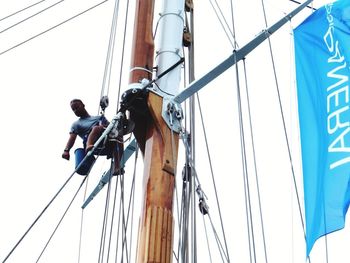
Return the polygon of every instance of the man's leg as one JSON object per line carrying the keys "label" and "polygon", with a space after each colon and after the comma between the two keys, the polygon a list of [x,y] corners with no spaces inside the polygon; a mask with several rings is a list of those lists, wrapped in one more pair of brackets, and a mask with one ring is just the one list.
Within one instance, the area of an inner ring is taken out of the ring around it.
{"label": "man's leg", "polygon": [[92,130],[88,136],[86,146],[86,152],[87,152],[92,149],[95,143],[102,134],[105,128],[102,126],[94,126],[92,129]]}
{"label": "man's leg", "polygon": [[113,175],[120,175],[124,173],[121,163],[122,163],[121,157],[122,159],[124,148],[123,143],[119,143],[121,142],[119,141],[123,139],[118,137],[118,140],[113,148],[113,152],[114,166]]}

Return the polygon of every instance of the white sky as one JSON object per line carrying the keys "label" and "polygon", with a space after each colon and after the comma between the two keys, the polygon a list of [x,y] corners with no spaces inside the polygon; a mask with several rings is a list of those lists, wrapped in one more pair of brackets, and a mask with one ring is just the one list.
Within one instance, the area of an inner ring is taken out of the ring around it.
{"label": "white sky", "polygon": [[[69,101],[73,98],[82,98],[91,114],[97,114],[114,3],[109,1],[77,18],[5,53],[10,48],[98,3],[92,0],[65,0],[37,16],[8,30],[10,26],[54,3],[48,0],[25,12],[0,21],[0,105],[3,115],[1,151],[0,222],[0,259],[4,258],[74,169],[74,158],[67,162],[60,157],[67,140],[70,125],[76,119],[69,107]],[[246,62],[258,169],[269,262],[304,262],[305,255],[303,238],[283,131],[267,42],[247,57]],[[215,174],[217,178],[227,232],[231,262],[248,262],[246,238],[244,201],[238,128],[237,106],[234,69],[231,69],[209,85],[200,94]],[[311,12],[306,10],[272,37],[272,42],[287,128],[300,195],[302,199],[301,173],[296,113],[291,30]],[[195,20],[200,26],[196,27],[196,78],[200,77],[230,55],[233,50],[215,17],[208,0],[195,2],[196,12]],[[13,254],[7,262],[35,262],[82,178],[76,175],[58,202],[54,204]],[[77,246],[79,237],[82,199],[82,190],[40,262],[77,262]],[[265,28],[260,0],[235,2],[235,23],[238,42],[240,48]],[[83,245],[82,262],[97,262],[104,203],[105,191],[102,192],[84,212],[84,235],[88,240]],[[346,249],[350,241],[349,229],[332,234],[328,239],[329,262],[348,263]],[[270,26],[297,5],[286,0],[270,0],[265,3]],[[205,179],[210,175],[202,140],[197,145],[197,172],[202,179],[204,191],[209,195],[210,183]],[[107,111],[107,117],[111,118],[116,109],[120,57],[116,56],[109,96],[111,104]],[[27,0],[0,1],[0,19],[35,2]],[[88,193],[90,193],[109,164],[107,160],[99,160],[90,177]],[[326,263],[324,243],[320,240],[312,253],[312,263]],[[122,89],[127,89],[130,50],[128,46],[123,70]],[[248,151],[249,171],[253,171],[251,151]],[[252,185],[253,206],[256,206],[256,189]],[[222,9],[230,22],[229,7]],[[258,246],[258,258],[262,258],[261,242]],[[213,197],[209,199],[210,207],[216,206]],[[326,1],[315,1],[315,8]],[[118,55],[121,48],[119,43],[115,51]],[[126,168],[131,177],[132,170],[130,166]],[[138,183],[142,181],[140,168]],[[179,160],[179,167],[183,166],[183,160]],[[198,138],[203,132],[198,128]],[[248,134],[246,138],[248,145],[250,141]],[[246,119],[244,127],[249,127]],[[135,219],[140,214],[136,210]],[[137,232],[137,223],[133,229]]]}

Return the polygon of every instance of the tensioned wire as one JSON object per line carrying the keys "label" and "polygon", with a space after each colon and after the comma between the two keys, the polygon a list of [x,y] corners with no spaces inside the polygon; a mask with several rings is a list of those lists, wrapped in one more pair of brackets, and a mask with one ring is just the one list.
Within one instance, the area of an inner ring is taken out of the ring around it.
{"label": "tensioned wire", "polygon": [[[2,263],[6,262],[7,260],[12,254],[19,245],[40,219],[51,205],[62,192],[67,185],[76,173],[76,170],[80,167],[78,166],[71,174],[68,178],[54,195],[45,207],[39,214],[18,241],[3,260]],[[89,170],[88,173],[84,178],[81,184],[78,189],[77,193],[78,193],[86,179],[87,179],[90,172]],[[70,204],[67,209],[67,212],[71,204],[70,202]],[[72,200],[71,202],[75,199],[75,195]],[[85,161],[85,157],[82,162]],[[61,220],[62,221],[64,216],[63,216]]]}
{"label": "tensioned wire", "polygon": [[[290,145],[287,132],[286,124],[285,120],[283,107],[282,105],[280,92],[276,69],[273,52],[272,50],[272,46],[270,38],[268,38],[269,47],[270,55],[271,60],[274,74],[275,84],[279,106],[282,121],[285,140],[288,152],[289,162],[290,162],[291,170],[294,186],[296,196],[297,200],[300,218],[304,234],[305,238],[306,237],[306,233],[304,224],[304,220],[301,206],[300,197],[297,184],[296,179],[293,161]],[[266,28],[267,26],[267,20],[264,2],[264,0],[261,0],[264,18]]]}
{"label": "tensioned wire", "polygon": [[252,217],[250,189],[250,186],[248,174],[248,169],[246,151],[245,136],[243,119],[243,115],[241,95],[239,80],[239,75],[238,66],[235,62],[236,77],[237,89],[236,88],[237,96],[238,117],[239,121],[240,138],[241,148],[241,159],[243,172],[244,194],[245,201],[246,211],[247,231],[250,262],[256,262],[255,241],[253,222]]}
{"label": "tensioned wire", "polygon": [[51,27],[27,39],[0,52],[0,55],[2,55],[24,44],[40,36],[45,34],[54,29],[84,14],[105,3],[110,0],[104,0],[88,8],[81,12],[80,12],[73,16]]}
{"label": "tensioned wire", "polygon": [[202,128],[204,134],[204,138],[207,156],[210,169],[210,172],[213,186],[215,194],[215,198],[218,211],[219,215],[221,228],[224,240],[228,262],[230,262],[226,239],[222,216],[220,203],[219,202],[218,193],[216,185],[214,171],[212,162],[211,157],[209,144],[206,132],[206,128],[204,123],[204,119],[202,111],[201,103],[200,102],[199,96],[200,95],[196,94],[197,102],[200,115],[200,117]]}
{"label": "tensioned wire", "polygon": [[77,196],[83,185],[85,181],[88,177],[89,176],[86,176],[81,183],[79,187],[74,195],[72,199],[68,205],[59,221],[54,230],[50,236],[48,240],[45,245],[36,261],[36,263],[39,262],[40,259],[50,242],[54,235],[58,229],[63,220],[71,206]]}
{"label": "tensioned wire", "polygon": [[[225,24],[227,25],[225,18],[223,23],[222,20],[219,15],[217,10],[214,7],[213,3],[211,1],[211,4],[218,19],[219,19],[220,23],[224,29],[229,40],[230,40],[229,33],[227,33],[227,30],[224,25]],[[223,224],[221,215],[220,208],[218,201],[216,188],[215,185],[215,179],[213,179],[214,176],[212,174],[212,177],[216,194],[216,198],[219,211],[222,229],[223,229]],[[207,153],[209,157],[209,162],[211,169],[211,173],[213,174],[213,172],[210,155],[209,150],[208,143],[206,140],[207,149]],[[227,256],[225,256],[228,260],[229,263],[228,253],[225,235],[224,230],[222,230],[223,232],[225,243]],[[204,132],[204,136],[207,140],[206,136],[205,131],[205,126],[203,120],[203,115],[201,114],[202,125]],[[192,205],[193,209],[194,210],[195,191],[193,191]],[[185,148],[186,148],[185,152],[189,159],[191,159],[190,154],[188,154],[189,151],[187,150],[186,143],[185,144]],[[183,247],[183,242],[185,242],[185,240],[181,240],[183,241],[179,241],[179,248],[181,243]],[[200,109],[200,104],[198,94],[196,96],[198,101],[199,107]],[[186,226],[182,226],[182,228],[186,228],[182,230],[184,231],[188,231]],[[182,204],[186,203],[183,196],[182,200]],[[195,244],[196,241],[195,236],[192,237],[192,238]],[[195,224],[193,220],[193,224],[192,228],[195,229]],[[190,163],[194,164],[194,160],[193,159]],[[184,190],[183,194],[187,193],[188,192]],[[193,183],[193,190],[195,186],[195,183]],[[183,210],[181,210],[180,214],[183,214]],[[193,217],[195,217],[195,212],[193,212]],[[193,256],[195,257],[195,252],[193,252]],[[219,10],[221,15],[223,15],[222,14],[221,10]],[[191,81],[194,81],[194,76],[193,78]],[[181,226],[179,226],[179,231],[181,228]],[[216,233],[215,229],[214,228],[214,233]],[[232,42],[230,41],[232,46],[233,46]],[[194,69],[192,69],[192,72],[194,72]],[[184,142],[187,139],[185,138]],[[182,235],[179,232],[180,236]],[[231,34],[232,36],[232,32],[230,32]],[[192,133],[191,136],[193,136]],[[194,177],[193,174],[192,177]],[[221,249],[220,252],[222,251]],[[201,112],[201,108],[200,111]]]}
{"label": "tensioned wire", "polygon": [[118,112],[118,108],[120,100],[121,89],[122,83],[123,69],[125,53],[126,43],[126,35],[128,24],[129,12],[130,0],[127,0],[126,5],[125,15],[124,28],[123,32],[124,32],[123,36],[123,40],[121,54],[122,54],[120,62],[121,67],[120,70],[119,74],[118,93],[117,104],[116,109],[116,113]]}
{"label": "tensioned wire", "polygon": [[61,1],[56,2],[49,6],[35,13],[34,14],[27,17],[14,24],[13,24],[10,26],[0,31],[0,34],[5,32],[10,29],[28,20],[42,13],[59,4],[63,2],[65,0],[59,0]]}
{"label": "tensioned wire", "polygon": [[42,0],[40,1],[39,1],[35,3],[25,7],[6,16],[0,19],[0,21],[2,21],[13,16],[26,10],[43,2],[47,0]]}
{"label": "tensioned wire", "polygon": [[246,67],[245,60],[243,62],[244,71],[244,75],[245,79],[244,78],[246,89],[246,96],[247,104],[249,119],[249,125],[251,133],[250,134],[250,138],[252,142],[253,162],[254,166],[254,172],[256,185],[258,200],[259,213],[262,232],[262,236],[264,249],[265,262],[268,262],[267,251],[266,246],[265,235],[265,231],[263,217],[262,206],[261,201],[260,190],[258,174],[256,162],[256,156],[254,138],[254,133],[251,115],[250,98],[249,93]]}
{"label": "tensioned wire", "polygon": [[[113,62],[114,48],[115,43],[116,33],[118,18],[119,5],[120,1],[116,0],[114,6],[113,17],[111,26],[109,42],[108,46],[107,55],[105,63],[105,68],[103,78],[102,87],[101,89],[100,100],[106,93],[108,97],[109,92],[111,75],[112,63]],[[98,111],[98,113],[100,109],[100,105]],[[119,98],[119,93],[118,96]]]}
{"label": "tensioned wire", "polygon": [[[117,19],[119,7],[119,0],[118,1],[118,5],[116,2],[115,9],[111,30],[109,46],[108,51],[103,85],[101,93],[102,98],[103,92],[107,85],[108,91],[110,84],[110,78],[113,58],[117,24]],[[127,225],[129,219],[125,220],[124,207],[124,186],[123,179],[124,175],[116,175],[121,177],[120,184],[121,197],[120,204],[118,225],[116,251],[118,251],[119,243],[120,222],[120,218],[122,218],[122,253],[122,257],[125,250],[125,254],[131,256],[128,251],[127,238]],[[99,261],[103,262],[105,242],[108,218],[107,208],[110,201],[108,195],[106,198],[106,207],[102,232],[101,239]],[[110,224],[109,239],[108,243],[107,260],[109,260],[113,231],[115,208],[117,193],[117,189],[118,181],[117,179],[112,212],[112,219]],[[123,42],[121,52],[121,60],[120,64],[123,65],[125,49],[125,43],[129,9],[129,1],[127,1],[125,12],[125,17],[123,37]],[[118,100],[117,105],[119,105],[119,101],[120,95],[122,74],[123,70],[123,66],[120,67],[119,79]],[[131,202],[135,201],[134,200],[134,179],[129,203],[128,214],[128,219],[129,217]],[[119,254],[116,253],[116,260]],[[132,240],[130,237],[130,247]],[[133,229],[131,225],[131,234]],[[132,216],[133,214],[133,208],[132,210]],[[133,172],[136,173],[136,170]]]}
{"label": "tensioned wire", "polygon": [[[194,149],[190,148],[187,140],[188,138],[187,133],[181,136],[185,146],[186,163],[194,170],[191,173],[190,184],[189,186],[185,183],[183,183],[182,199],[182,208],[179,212],[178,208],[179,220],[179,245],[178,249],[182,251],[180,256],[178,257],[185,261],[186,261],[189,252],[188,251],[189,247],[187,242],[188,226],[188,218],[184,215],[189,208],[189,199],[192,191],[192,213],[192,235],[196,231],[195,216],[196,216],[194,203],[196,195],[195,188],[195,179],[199,180],[198,179],[195,172],[194,167],[195,162],[191,157],[191,155],[194,151]],[[222,251],[218,237],[215,230],[214,225],[212,225],[213,230],[219,247],[220,255],[223,256]],[[193,241],[192,245],[192,249],[196,250],[196,234],[191,237]],[[193,69],[190,64],[189,71],[189,76],[194,75],[194,68]],[[192,250],[192,256],[195,263],[196,261],[196,252]],[[193,135],[194,131],[191,126],[191,138]],[[226,260],[228,256],[226,256],[228,253],[224,253]],[[193,37],[193,25],[191,33]],[[192,42],[189,48],[192,48],[193,44]],[[207,232],[205,231],[207,240],[208,239]],[[185,131],[186,129],[187,122],[185,122]],[[210,252],[210,247],[208,246],[209,254]],[[192,81],[194,80],[194,76],[193,76],[191,80]],[[191,25],[193,21],[191,16]],[[191,54],[192,49],[188,52]],[[191,55],[189,55],[189,59],[191,59]],[[194,117],[191,113],[191,118]],[[187,168],[184,172],[187,173]],[[176,195],[178,195],[177,190],[176,191]],[[186,210],[184,206],[187,206]],[[205,220],[204,222],[204,228],[205,226]],[[190,13],[193,15],[193,12]],[[187,116],[187,114],[184,115]],[[193,147],[193,145],[190,146]]]}
{"label": "tensioned wire", "polygon": [[[91,10],[108,1],[109,0],[105,0],[93,6],[62,22],[26,40],[0,53],[0,55],[1,55],[27,42],[54,29],[75,18]],[[10,252],[7,256],[3,262],[5,262],[17,247],[19,244],[32,228],[37,222],[51,204],[61,192],[65,187],[73,176],[75,172],[67,179],[67,180],[56,194],[51,200],[41,213],[39,215],[34,222],[28,229],[18,242]],[[41,253],[38,259],[38,261],[45,250],[52,237],[56,231],[60,223],[63,219],[70,206],[74,200],[76,195],[85,181],[88,177],[89,176],[86,176],[74,197],[60,221],[54,232],[47,243],[45,247]],[[2,19],[2,20],[15,14],[19,12],[21,12],[19,11],[17,12]],[[63,0],[59,2],[58,2],[52,6],[50,8],[59,3],[63,1]],[[38,14],[46,10],[48,9],[46,9],[42,11],[38,13]],[[27,8],[20,10],[22,11],[30,7],[28,7]],[[40,0],[37,4],[41,2],[44,2]],[[79,253],[79,261],[80,259],[80,251]],[[82,236],[82,231],[81,234]]]}
{"label": "tensioned wire", "polygon": [[[250,194],[248,177],[247,172],[247,167],[245,150],[245,146],[243,126],[242,112],[241,105],[239,111],[241,126],[241,131],[242,163],[244,171],[244,179],[245,187],[244,187],[246,194],[245,193],[246,201],[247,214],[248,234],[248,239],[252,241],[249,242],[249,248],[252,244],[253,248],[250,248],[250,256],[254,255],[254,261],[256,261],[255,248],[254,234],[252,220],[252,214],[250,200]],[[265,259],[267,263],[267,258],[266,247],[265,242],[263,221],[262,218],[261,203],[259,191],[259,185],[258,180],[256,180],[258,192],[259,206],[261,225],[262,229],[264,246]],[[238,46],[236,41],[235,34],[234,22],[233,9],[233,4],[231,0],[232,29],[232,31],[230,30],[228,31],[232,34],[235,41],[234,47]],[[228,38],[229,38],[227,29],[225,31],[224,23],[220,22]],[[220,20],[217,10],[215,12],[219,20]],[[238,97],[240,102],[239,87],[238,88]],[[256,171],[255,156],[254,158],[254,166]],[[236,72],[238,77],[238,71],[236,65]],[[237,76],[237,84],[239,85],[239,80]],[[224,18],[225,25],[228,24]],[[210,0],[213,8],[214,8],[213,4]],[[218,7],[219,11],[222,10]],[[254,141],[252,140],[252,141],[254,145]],[[222,15],[222,12],[219,13]],[[233,45],[231,41],[231,45]]]}
{"label": "tensioned wire", "polygon": [[[210,3],[221,25],[223,30],[233,49],[237,48],[236,47],[236,41],[235,37],[234,30],[231,30],[230,26],[229,26],[221,9],[219,5],[216,0],[214,0],[215,2],[215,6],[212,0],[209,0]],[[231,14],[233,14],[232,10],[233,12],[232,3],[231,6]],[[230,39],[233,38],[233,41]],[[231,3],[233,2],[231,1],[230,1]]]}

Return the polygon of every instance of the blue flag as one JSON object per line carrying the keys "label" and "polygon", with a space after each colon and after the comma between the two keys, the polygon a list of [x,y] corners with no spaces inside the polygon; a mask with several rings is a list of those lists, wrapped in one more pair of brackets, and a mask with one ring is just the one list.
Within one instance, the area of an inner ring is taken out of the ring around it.
{"label": "blue flag", "polygon": [[343,228],[345,223],[345,217],[350,201],[350,187],[349,183],[350,171],[350,92],[349,88],[350,64],[350,0],[339,0],[332,4],[328,4],[316,11],[294,30],[295,52],[299,118],[302,154],[304,188],[307,256],[309,254],[315,242],[319,237]]}

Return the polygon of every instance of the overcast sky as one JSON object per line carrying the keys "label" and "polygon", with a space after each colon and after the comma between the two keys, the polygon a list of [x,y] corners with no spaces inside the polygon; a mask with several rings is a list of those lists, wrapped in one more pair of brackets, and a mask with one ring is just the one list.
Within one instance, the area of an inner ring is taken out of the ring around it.
{"label": "overcast sky", "polygon": [[[74,170],[74,157],[68,162],[60,157],[68,138],[70,125],[76,119],[69,107],[69,101],[74,98],[81,98],[92,115],[97,114],[105,66],[114,2],[110,0],[71,20],[72,17],[98,4],[98,1],[86,0],[43,1],[32,7],[10,17],[6,17],[36,2],[27,0],[0,1],[0,104],[3,120],[0,139],[2,137],[0,200],[1,221],[0,228],[0,260],[5,257],[65,181]],[[278,101],[274,74],[272,68],[269,47],[267,42],[247,56],[246,62],[256,154],[269,262],[304,262],[305,250],[300,220]],[[237,100],[235,69],[232,68],[200,92],[201,103],[214,171],[218,181],[219,193],[227,231],[231,262],[248,262],[243,184],[241,151],[238,125]],[[292,29],[311,13],[308,8],[271,38],[284,113],[300,198],[303,199],[294,78]],[[197,79],[232,54],[233,48],[216,17],[209,1],[195,1],[195,20],[198,24],[195,29],[195,43],[197,64],[195,69]],[[35,262],[58,221],[81,182],[82,176],[76,175],[62,194],[24,240],[7,262]],[[40,262],[77,262],[77,254],[84,187],[80,192]],[[265,28],[261,0],[234,1],[236,35],[240,48]],[[84,238],[81,262],[97,262],[105,195],[104,190],[84,212]],[[126,49],[123,67],[119,67],[122,35],[119,25],[109,95],[111,103],[106,113],[108,118],[112,118],[117,108],[119,81],[123,90],[127,89],[130,54],[130,45]],[[350,232],[347,228],[328,237],[329,262],[339,263],[348,262],[346,250],[350,240]],[[211,193],[210,172],[203,139],[197,143],[197,172],[207,194]],[[264,1],[269,26],[298,5],[286,0]],[[94,168],[90,177],[87,192],[91,192],[110,163],[102,158]],[[324,241],[319,241],[312,252],[313,263],[326,263]],[[249,132],[246,136],[248,150],[247,154],[249,173],[254,171],[250,137]],[[258,217],[256,188],[252,186],[254,216]],[[231,21],[228,4],[221,3],[227,22]],[[137,183],[142,184],[142,160],[139,160]],[[260,236],[257,241],[258,259],[263,257]],[[136,234],[139,211],[136,210],[134,229]],[[131,163],[126,169],[130,179],[133,171]],[[209,197],[210,207],[215,207],[215,197]],[[199,122],[197,137],[204,137]],[[319,0],[313,4],[316,8],[326,1]],[[249,122],[245,118],[244,127],[248,131]],[[185,161],[179,159],[180,170]],[[130,43],[131,33],[125,39]],[[130,11],[135,7],[131,0]],[[130,33],[133,22],[129,20]],[[78,140],[75,147],[81,146]],[[244,75],[239,79],[243,83]]]}

